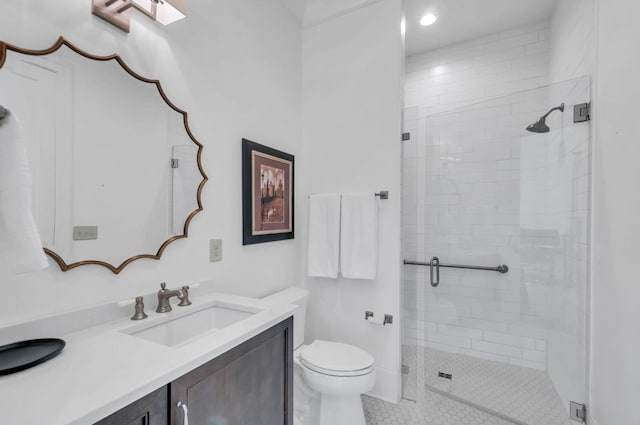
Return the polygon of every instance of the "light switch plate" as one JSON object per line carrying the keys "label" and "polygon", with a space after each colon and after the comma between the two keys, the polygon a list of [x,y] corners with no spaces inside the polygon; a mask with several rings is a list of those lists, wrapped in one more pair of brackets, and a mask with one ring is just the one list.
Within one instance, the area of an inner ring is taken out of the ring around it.
{"label": "light switch plate", "polygon": [[98,226],[73,226],[73,240],[98,240]]}
{"label": "light switch plate", "polygon": [[210,241],[210,262],[218,262],[222,260],[222,240],[220,239],[213,239],[211,240]]}

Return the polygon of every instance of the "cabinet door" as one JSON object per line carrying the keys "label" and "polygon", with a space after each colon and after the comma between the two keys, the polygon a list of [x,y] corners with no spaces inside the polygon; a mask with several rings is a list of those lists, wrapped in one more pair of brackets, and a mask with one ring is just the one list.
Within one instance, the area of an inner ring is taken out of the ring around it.
{"label": "cabinet door", "polygon": [[293,319],[289,318],[284,321],[178,379],[170,384],[170,411],[171,425],[183,425],[183,409],[176,407],[179,401],[187,404],[190,424],[205,425],[293,425]]}
{"label": "cabinet door", "polygon": [[95,425],[168,425],[168,388],[164,386],[107,417],[96,423]]}

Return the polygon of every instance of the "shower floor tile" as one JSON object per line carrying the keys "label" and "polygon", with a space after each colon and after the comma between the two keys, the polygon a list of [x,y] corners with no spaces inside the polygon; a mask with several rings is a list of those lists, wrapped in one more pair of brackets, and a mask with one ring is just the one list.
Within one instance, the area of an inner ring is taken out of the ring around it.
{"label": "shower floor tile", "polygon": [[[408,367],[409,373],[403,375],[403,394],[406,398],[398,405],[368,398],[363,399],[369,425],[393,425],[398,424],[423,425],[476,425],[480,424],[511,425],[567,425],[571,424],[554,387],[546,372],[458,354],[453,354],[423,347],[403,346],[402,364]],[[453,374],[452,380],[437,377],[440,371]],[[453,418],[451,423],[447,418]]]}
{"label": "shower floor tile", "polygon": [[514,425],[513,422],[507,421],[449,398],[429,391],[423,393],[417,402],[403,400],[398,404],[391,403],[367,396],[362,397],[367,425]]}
{"label": "shower floor tile", "polygon": [[[514,422],[530,425],[566,425],[570,423],[559,396],[546,372],[537,370],[459,354],[453,354],[427,348],[423,351],[426,358],[424,375],[427,386],[441,393],[449,394],[458,399],[500,414],[514,420]],[[451,380],[438,377],[440,371],[454,375]]]}

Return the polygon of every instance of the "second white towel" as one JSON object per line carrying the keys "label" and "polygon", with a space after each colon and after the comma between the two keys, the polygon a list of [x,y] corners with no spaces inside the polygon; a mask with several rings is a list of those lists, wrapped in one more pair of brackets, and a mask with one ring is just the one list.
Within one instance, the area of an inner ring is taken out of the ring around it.
{"label": "second white towel", "polygon": [[342,194],[340,250],[341,270],[343,278],[360,279],[375,279],[377,274],[378,230],[377,204],[374,192]]}

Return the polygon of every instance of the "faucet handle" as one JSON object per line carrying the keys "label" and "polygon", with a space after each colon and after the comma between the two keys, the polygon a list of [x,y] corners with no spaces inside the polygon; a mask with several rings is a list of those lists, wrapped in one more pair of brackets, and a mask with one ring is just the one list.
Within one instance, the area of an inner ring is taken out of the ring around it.
{"label": "faucet handle", "polygon": [[166,282],[162,282],[160,285],[161,287],[161,291],[165,291],[166,289]]}
{"label": "faucet handle", "polygon": [[143,296],[139,296],[135,298],[136,303],[134,308],[135,312],[135,313],[131,318],[131,320],[142,320],[148,317],[144,310]]}
{"label": "faucet handle", "polygon": [[192,304],[189,299],[189,286],[183,286],[180,291],[181,294],[177,296],[180,300],[180,304],[179,302],[178,306],[187,306]]}

